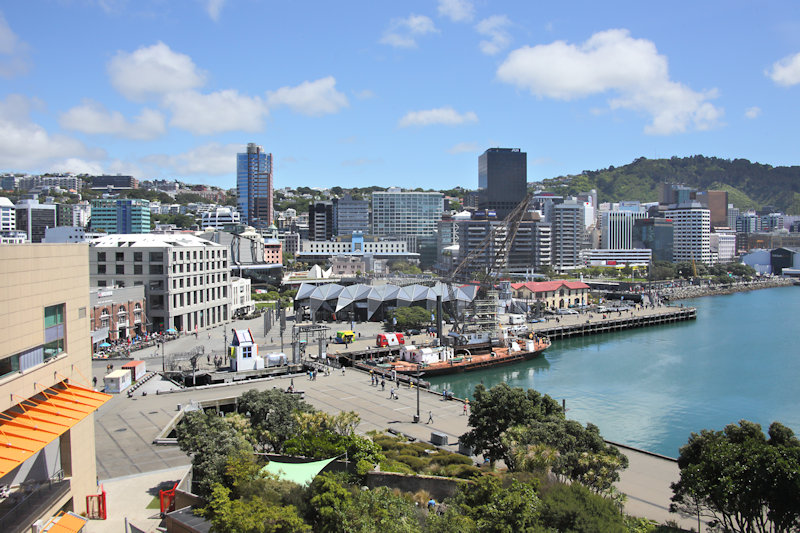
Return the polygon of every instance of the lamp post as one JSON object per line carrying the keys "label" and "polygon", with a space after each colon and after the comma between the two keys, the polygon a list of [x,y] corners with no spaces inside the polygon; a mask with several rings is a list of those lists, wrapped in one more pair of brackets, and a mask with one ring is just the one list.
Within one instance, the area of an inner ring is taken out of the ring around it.
{"label": "lamp post", "polygon": [[414,422],[417,423],[420,421],[420,380],[421,374],[420,369],[420,365],[421,364],[417,363],[416,384],[416,414]]}

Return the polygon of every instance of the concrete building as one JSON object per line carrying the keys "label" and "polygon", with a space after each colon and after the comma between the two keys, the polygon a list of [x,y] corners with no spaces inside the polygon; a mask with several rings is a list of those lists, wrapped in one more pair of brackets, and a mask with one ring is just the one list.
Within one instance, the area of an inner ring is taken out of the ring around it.
{"label": "concrete building", "polygon": [[251,280],[247,278],[231,277],[231,313],[233,317],[237,317],[247,315],[254,312],[256,307],[255,303],[252,298]]}
{"label": "concrete building", "polygon": [[606,249],[628,249],[633,248],[633,230],[635,221],[641,219],[647,218],[647,214],[643,211],[623,210],[613,211],[603,212],[601,216],[601,248]]}
{"label": "concrete building", "polygon": [[14,205],[8,198],[0,197],[0,244],[20,244],[27,241],[27,233],[17,230],[16,225],[16,209]]}
{"label": "concrete building", "polygon": [[121,190],[138,189],[138,180],[137,180],[131,176],[123,175],[102,175],[100,176],[94,176],[91,178],[92,184],[91,188],[94,190],[106,189],[117,190]]}
{"label": "concrete building", "polygon": [[734,207],[733,204],[728,204],[727,211],[728,215],[727,218],[727,222],[726,226],[735,230],[736,228],[736,224],[737,220],[740,215],[740,211],[739,208]]}
{"label": "concrete building", "polygon": [[282,250],[287,254],[291,254],[293,257],[300,249],[300,243],[301,241],[299,233],[287,232],[279,235],[279,239],[282,244]]}
{"label": "concrete building", "polygon": [[100,233],[88,231],[83,227],[71,226],[60,226],[53,228],[47,228],[45,232],[45,236],[42,242],[47,243],[69,243],[88,242],[94,239],[105,235],[104,233]]}
{"label": "concrete building", "polygon": [[709,239],[713,263],[728,263],[733,261],[736,255],[736,234],[731,230],[725,231],[721,229],[717,229],[709,235]]}
{"label": "concrete building", "polygon": [[83,180],[79,177],[68,175],[60,176],[26,176],[19,179],[18,184],[18,189],[29,191],[38,191],[47,190],[53,188],[58,188],[70,191],[80,191],[83,186]]}
{"label": "concrete building", "polygon": [[[4,532],[30,531],[35,522],[47,520],[61,510],[83,513],[87,511],[87,497],[98,494],[96,471],[94,411],[109,399],[108,395],[96,392],[87,380],[91,375],[89,307],[88,247],[84,245],[25,244],[21,245],[0,245],[0,400],[0,432],[3,444],[0,448],[0,485],[9,487],[11,494],[3,499],[6,513],[0,516],[0,526]],[[14,501],[13,513],[6,504]]]}
{"label": "concrete building", "polygon": [[406,236],[410,235],[423,236],[433,235],[440,220],[443,212],[443,194],[438,192],[404,192],[397,188],[393,188],[387,191],[373,191],[372,200],[373,217],[372,224],[372,234],[378,236]]}
{"label": "concrete building", "polygon": [[555,269],[560,270],[574,269],[582,266],[580,251],[583,247],[586,227],[585,223],[586,215],[584,203],[573,200],[552,206],[552,252],[551,263]]}
{"label": "concrete building", "polygon": [[309,240],[316,241],[328,241],[332,239],[335,234],[334,229],[335,224],[333,203],[326,201],[313,202],[309,206]]}
{"label": "concrete building", "polygon": [[265,228],[272,224],[274,219],[273,202],[273,158],[271,153],[266,153],[262,147],[254,143],[248,143],[246,152],[237,154],[237,172],[238,210],[241,214],[242,222],[259,229]]}
{"label": "concrete building", "polygon": [[376,259],[392,259],[407,260],[415,263],[419,261],[419,254],[408,251],[407,243],[402,241],[382,240],[374,236],[365,238],[362,234],[357,232],[352,234],[349,240],[325,241],[301,241],[301,250],[296,253],[296,260],[307,263],[327,263],[332,257],[342,255],[362,258],[368,254]]}
{"label": "concrete building", "polygon": [[[541,270],[545,265],[550,265],[551,257],[551,226],[541,221],[538,213],[528,213],[520,223],[515,237],[505,258],[502,270],[510,273],[525,274]],[[458,258],[455,264],[459,264],[478,248],[489,232],[494,232],[496,238],[489,242],[487,247],[470,261],[469,269],[484,271],[488,268],[493,270],[497,267],[491,264],[499,250],[502,240],[506,235],[506,229],[502,227],[502,221],[497,219],[483,218],[476,217],[468,220],[460,219],[456,221],[458,232]]]}
{"label": "concrete building", "polygon": [[92,230],[113,234],[141,234],[150,232],[150,201],[138,199],[102,198],[92,200],[91,209],[91,226]]}
{"label": "concrete building", "polygon": [[673,263],[693,261],[711,265],[710,232],[710,210],[703,208],[696,202],[691,202],[666,211],[666,216],[673,220]]}
{"label": "concrete building", "polygon": [[365,261],[363,256],[336,256],[331,259],[331,272],[332,276],[341,277],[353,277],[366,272],[366,268],[367,262]]}
{"label": "concrete building", "polygon": [[93,287],[90,291],[91,321],[92,341],[95,348],[97,344],[107,340],[112,341],[127,339],[139,335],[145,335],[147,322],[145,292],[144,285],[139,286],[117,287]]}
{"label": "concrete building", "polygon": [[495,210],[499,219],[504,219],[525,197],[527,193],[527,154],[518,148],[489,148],[479,156],[478,167],[478,209]]}
{"label": "concrete building", "polygon": [[204,230],[210,228],[216,230],[220,230],[227,226],[241,223],[240,222],[240,214],[234,209],[227,207],[218,207],[213,210],[204,212],[201,215],[201,220],[200,227]]}
{"label": "concrete building", "polygon": [[44,238],[46,229],[50,227],[56,227],[56,206],[51,204],[40,204],[36,198],[20,200],[15,206],[16,212],[16,230],[25,232],[27,237],[27,241],[31,243],[41,243]]}
{"label": "concrete building", "polygon": [[92,287],[111,287],[144,286],[147,306],[146,314],[150,321],[149,332],[172,330],[191,332],[225,323],[230,320],[230,277],[229,254],[226,247],[192,235],[182,234],[118,234],[103,237],[92,242],[90,250],[90,270]]}
{"label": "concrete building", "polygon": [[626,248],[624,249],[589,249],[581,251],[581,256],[585,265],[590,266],[646,266],[650,264],[652,259],[652,250],[643,248]]}
{"label": "concrete building", "polygon": [[338,198],[333,201],[333,217],[335,222],[334,235],[348,236],[355,232],[368,233],[370,229],[370,220],[369,201],[365,200],[356,200],[348,193],[342,198]]}

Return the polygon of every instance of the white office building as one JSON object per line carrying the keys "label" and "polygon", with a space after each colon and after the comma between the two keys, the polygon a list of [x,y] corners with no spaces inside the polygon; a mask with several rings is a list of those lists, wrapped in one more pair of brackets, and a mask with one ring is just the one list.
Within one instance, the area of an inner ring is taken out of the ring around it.
{"label": "white office building", "polygon": [[202,212],[201,215],[201,229],[213,228],[214,230],[221,229],[226,225],[237,224],[240,222],[240,214],[234,209],[227,207],[219,207],[213,210]]}
{"label": "white office building", "polygon": [[633,228],[635,220],[647,218],[647,214],[641,211],[627,210],[620,210],[603,212],[601,216],[601,249],[629,249],[633,247]]}
{"label": "white office building", "polygon": [[402,191],[398,188],[392,188],[387,191],[373,191],[372,200],[373,219],[372,221],[373,235],[380,236],[430,236],[434,234],[443,212],[443,194],[438,192],[410,192]]}
{"label": "white office building", "polygon": [[590,266],[645,266],[649,265],[652,259],[652,251],[649,249],[643,249],[589,249],[581,251],[581,256],[585,265]]}
{"label": "white office building", "polygon": [[144,285],[147,305],[146,316],[150,319],[149,331],[163,331],[174,329],[180,332],[194,332],[228,322],[231,315],[229,256],[226,247],[192,235],[182,234],[112,234],[93,241],[89,247],[91,285],[95,287],[114,286],[120,287]]}
{"label": "white office building", "polygon": [[557,270],[564,270],[577,268],[583,266],[580,254],[585,239],[587,211],[585,203],[572,200],[553,206],[551,211],[552,221],[552,229],[551,234],[552,266]]}
{"label": "white office building", "polygon": [[705,264],[712,264],[710,241],[710,210],[701,207],[698,202],[684,204],[680,204],[675,208],[667,210],[665,214],[666,218],[673,220],[673,263],[696,261]]}

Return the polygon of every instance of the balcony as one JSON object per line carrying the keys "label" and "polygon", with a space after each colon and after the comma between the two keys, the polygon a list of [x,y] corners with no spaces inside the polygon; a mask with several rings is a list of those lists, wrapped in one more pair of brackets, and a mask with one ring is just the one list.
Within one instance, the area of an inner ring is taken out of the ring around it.
{"label": "balcony", "polygon": [[65,497],[70,491],[70,478],[63,479],[63,472],[48,480],[35,482],[27,482],[10,491],[8,495],[0,500],[0,531],[7,533],[21,533],[30,531],[31,524],[41,517],[43,513]]}

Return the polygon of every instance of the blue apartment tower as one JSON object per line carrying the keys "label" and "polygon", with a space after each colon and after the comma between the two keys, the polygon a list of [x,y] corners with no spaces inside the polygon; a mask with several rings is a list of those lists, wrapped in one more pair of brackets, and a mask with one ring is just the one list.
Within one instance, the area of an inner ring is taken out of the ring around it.
{"label": "blue apartment tower", "polygon": [[246,152],[237,154],[237,177],[238,207],[243,222],[258,229],[267,229],[273,222],[274,217],[273,206],[273,161],[272,154],[266,153],[262,147],[253,143],[248,143]]}

